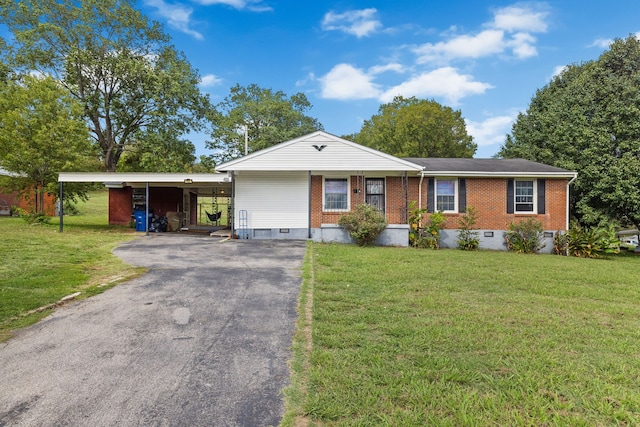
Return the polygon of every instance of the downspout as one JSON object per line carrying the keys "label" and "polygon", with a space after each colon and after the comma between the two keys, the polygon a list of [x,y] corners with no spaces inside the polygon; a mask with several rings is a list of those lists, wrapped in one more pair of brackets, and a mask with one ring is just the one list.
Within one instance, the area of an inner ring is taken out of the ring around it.
{"label": "downspout", "polygon": [[311,239],[312,237],[311,223],[312,219],[312,210],[311,212],[312,204],[312,193],[311,182],[312,180],[311,175],[311,171],[308,171],[308,238]]}
{"label": "downspout", "polygon": [[422,171],[420,175],[419,188],[419,199],[418,204],[419,202],[418,209],[420,209],[422,208],[422,184],[424,177],[424,175]]}
{"label": "downspout", "polygon": [[567,182],[566,193],[566,230],[569,230],[570,225],[569,222],[570,222],[569,218],[570,214],[569,205],[569,198],[570,186],[577,178],[577,173]]}
{"label": "downspout", "polygon": [[59,203],[59,232],[62,233],[63,231],[63,186],[64,184],[61,180],[60,184]]}

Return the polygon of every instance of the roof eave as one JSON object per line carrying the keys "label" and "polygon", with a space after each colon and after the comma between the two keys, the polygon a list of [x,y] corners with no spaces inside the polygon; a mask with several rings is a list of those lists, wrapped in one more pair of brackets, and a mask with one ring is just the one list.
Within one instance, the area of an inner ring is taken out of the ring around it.
{"label": "roof eave", "polygon": [[502,171],[494,172],[470,171],[445,171],[423,170],[420,174],[423,176],[427,176],[458,177],[475,177],[479,178],[483,177],[490,178],[562,178],[573,179],[577,177],[577,173],[568,171],[566,172],[506,172]]}

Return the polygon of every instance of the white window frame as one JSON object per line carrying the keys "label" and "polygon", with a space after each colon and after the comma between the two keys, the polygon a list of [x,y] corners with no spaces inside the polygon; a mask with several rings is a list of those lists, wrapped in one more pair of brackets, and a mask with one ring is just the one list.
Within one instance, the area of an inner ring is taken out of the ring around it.
{"label": "white window frame", "polygon": [[[350,211],[351,201],[351,194],[350,196],[351,190],[350,177],[328,176],[324,176],[322,183],[322,206],[323,212],[345,212]],[[347,180],[347,205],[345,209],[330,209],[326,208],[326,180]]]}
{"label": "white window frame", "polygon": [[433,197],[434,197],[433,201],[434,211],[439,212],[438,205],[438,181],[454,181],[454,210],[442,210],[442,212],[447,213],[458,213],[459,197],[458,178],[441,177],[443,178],[434,178],[434,193]]}
{"label": "white window frame", "polygon": [[[514,214],[526,215],[530,215],[537,214],[538,210],[537,209],[537,179],[533,178],[528,179],[514,179],[513,195],[514,199],[513,200]],[[517,195],[517,182],[532,182],[533,189],[532,198],[533,198],[532,203],[532,211],[524,211],[518,210]]]}

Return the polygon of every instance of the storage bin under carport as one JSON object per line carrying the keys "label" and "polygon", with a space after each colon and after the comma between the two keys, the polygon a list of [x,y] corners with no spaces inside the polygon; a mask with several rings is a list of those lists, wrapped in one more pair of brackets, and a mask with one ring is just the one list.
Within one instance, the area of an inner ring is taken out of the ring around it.
{"label": "storage bin under carport", "polygon": [[145,225],[145,221],[146,211],[134,211],[134,215],[136,226],[136,231],[146,231],[153,215],[153,210],[149,210],[149,215],[147,219],[147,225]]}

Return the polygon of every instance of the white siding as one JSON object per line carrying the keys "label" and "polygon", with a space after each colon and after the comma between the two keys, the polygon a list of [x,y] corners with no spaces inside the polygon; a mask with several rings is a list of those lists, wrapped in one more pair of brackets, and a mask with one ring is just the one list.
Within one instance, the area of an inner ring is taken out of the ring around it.
{"label": "white siding", "polygon": [[304,172],[283,173],[274,172],[266,173],[248,173],[244,172],[235,177],[235,227],[239,227],[238,219],[240,210],[247,210],[247,227],[251,229],[284,228],[309,228],[309,213],[308,174]]}
{"label": "white siding", "polygon": [[219,166],[219,170],[250,171],[378,171],[411,171],[420,172],[421,167],[378,151],[324,133],[319,132],[275,146],[234,161]]}

